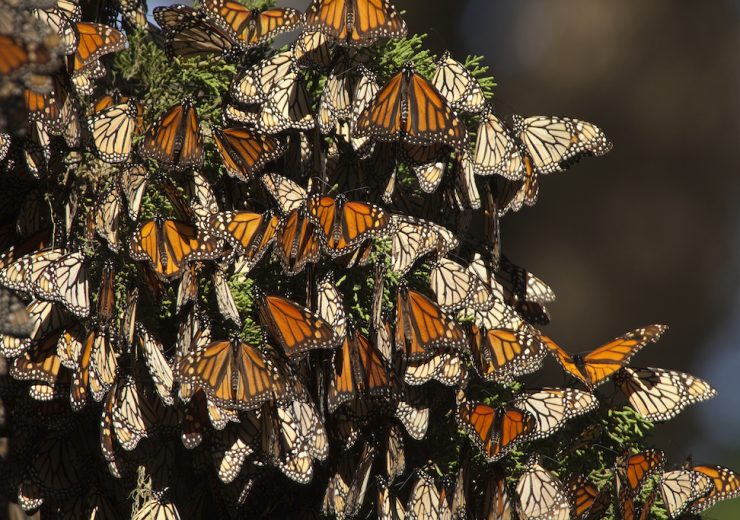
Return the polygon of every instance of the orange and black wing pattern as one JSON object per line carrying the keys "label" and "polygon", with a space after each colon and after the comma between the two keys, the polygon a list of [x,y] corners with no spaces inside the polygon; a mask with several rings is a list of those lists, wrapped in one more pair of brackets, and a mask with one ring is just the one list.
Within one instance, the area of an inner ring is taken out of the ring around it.
{"label": "orange and black wing pattern", "polygon": [[625,453],[618,458],[615,465],[617,481],[617,491],[621,494],[623,489],[633,496],[638,494],[647,480],[654,474],[662,469],[665,461],[665,455],[661,450],[650,449],[636,454]]}
{"label": "orange and black wing pattern", "polygon": [[403,128],[403,122],[404,112],[402,104],[405,99],[405,92],[407,85],[404,71],[401,71],[390,79],[388,83],[377,93],[373,99],[359,115],[356,123],[357,137],[371,137],[375,139],[386,141],[395,141],[400,139]]}
{"label": "orange and black wing pattern", "polygon": [[530,327],[523,325],[520,330],[494,329],[483,331],[473,324],[471,328],[470,344],[473,357],[479,372],[484,379],[503,383],[512,381],[515,377],[530,373],[539,369],[545,356],[545,351],[542,347],[539,338]]}
{"label": "orange and black wing pattern", "polygon": [[203,140],[195,107],[190,100],[186,100],[181,103],[170,108],[147,132],[140,148],[141,154],[146,158],[154,159],[166,168],[176,171],[181,171],[188,168],[201,166],[203,162]]}
{"label": "orange and black wing pattern", "polygon": [[53,64],[52,55],[46,47],[42,45],[22,42],[11,35],[3,34],[0,37],[0,75],[9,76],[26,70],[30,67],[36,68],[43,65]]}
{"label": "orange and black wing pattern", "polygon": [[244,48],[249,48],[266,43],[271,38],[285,31],[295,28],[300,22],[300,13],[294,9],[288,8],[275,8],[262,11],[248,8],[237,2],[226,0],[206,0],[203,4],[203,8],[210,14],[216,16],[216,22],[232,33],[238,43]]}
{"label": "orange and black wing pattern", "polygon": [[408,63],[378,92],[374,98],[359,115],[356,123],[357,137],[367,136],[383,141],[403,141],[408,144],[426,146],[445,144],[460,149],[464,147],[467,136],[466,129],[446,100],[430,82],[415,72],[413,65]]}
{"label": "orange and black wing pattern", "polygon": [[274,338],[281,346],[288,357],[292,358],[310,350],[316,349],[335,348],[340,344],[341,340],[328,323],[302,306],[288,299],[278,296],[259,295],[260,305],[259,313],[263,324]]}
{"label": "orange and black wing pattern", "polygon": [[255,263],[262,257],[274,239],[279,220],[279,218],[269,213],[255,213],[247,211],[230,211],[217,214],[210,217],[209,223],[215,235],[226,240],[240,256],[246,256],[251,261]]}
{"label": "orange and black wing pattern", "polygon": [[586,520],[598,518],[608,509],[611,504],[611,493],[607,485],[601,492],[592,481],[580,474],[573,474],[569,476],[566,484],[571,505],[571,512],[573,520]]}
{"label": "orange and black wing pattern", "polygon": [[464,349],[467,340],[461,327],[450,317],[446,316],[432,300],[418,292],[401,285],[398,290],[396,311],[397,315],[395,340],[397,348],[403,349],[406,359],[413,361],[426,361],[438,353],[439,349]]}
{"label": "orange and black wing pattern", "polygon": [[314,195],[309,198],[306,205],[309,216],[322,232],[322,243],[332,256],[341,256],[350,252],[356,248],[367,239],[381,235],[388,229],[390,222],[390,214],[379,207],[362,201],[346,201],[341,198],[335,199],[328,196]]}
{"label": "orange and black wing pattern", "polygon": [[211,237],[201,237],[195,228],[189,224],[175,220],[166,220],[155,218],[142,223],[131,237],[130,245],[131,255],[135,260],[147,261],[152,270],[161,278],[165,280],[171,280],[181,276],[189,261],[214,259],[221,253],[218,241]]}
{"label": "orange and black wing pattern", "polygon": [[543,336],[543,341],[553,354],[564,370],[581,381],[590,388],[595,388],[628,363],[632,356],[649,343],[656,342],[667,328],[663,325],[651,325],[635,330],[617,338],[610,342],[584,355],[571,355],[561,348],[550,338]]}
{"label": "orange and black wing pattern", "polygon": [[265,165],[281,156],[285,149],[284,145],[270,136],[259,134],[245,128],[228,128],[224,129],[214,129],[213,136],[227,172],[231,176],[244,181],[251,180],[253,176],[262,170]]}
{"label": "orange and black wing pattern", "polygon": [[714,465],[700,465],[690,468],[694,471],[704,474],[711,478],[713,482],[713,486],[709,494],[696,500],[692,505],[690,509],[691,513],[697,514],[711,507],[718,502],[735,498],[740,496],[740,474],[728,468]]}
{"label": "orange and black wing pattern", "polygon": [[104,55],[121,50],[125,47],[127,42],[125,35],[116,29],[106,25],[88,22],[79,22],[75,25],[78,36],[78,44],[73,56],[73,60],[72,64],[73,72],[78,72],[94,64],[94,62]]}
{"label": "orange and black wing pattern", "polygon": [[414,144],[427,145],[438,143],[444,143],[459,149],[465,146],[467,135],[464,126],[446,100],[428,80],[411,70],[405,72],[408,78],[407,95],[408,113],[403,130],[406,140]]}
{"label": "orange and black wing pattern", "polygon": [[387,0],[314,0],[305,13],[305,25],[307,30],[320,31],[337,40],[341,45],[362,46],[368,46],[381,38],[401,38],[405,36],[407,31],[405,23],[391,3]]}
{"label": "orange and black wing pattern", "polygon": [[502,458],[519,442],[526,440],[527,436],[536,429],[536,421],[530,414],[507,406],[495,408],[480,403],[464,402],[459,405],[457,419],[461,426],[479,447],[482,453],[489,461],[494,462]]}
{"label": "orange and black wing pattern", "polygon": [[243,342],[223,340],[213,342],[183,357],[178,368],[181,380],[190,385],[195,389],[201,389],[216,405],[231,409],[250,410],[258,408],[267,401],[284,399],[291,394],[291,380],[288,368],[277,359],[273,359],[256,348]]}
{"label": "orange and black wing pattern", "polygon": [[288,213],[288,215],[282,218],[276,232],[276,243],[275,250],[285,273],[290,276],[300,273],[308,263],[316,263],[320,257],[320,241],[317,229],[305,215],[303,208],[299,208]]}
{"label": "orange and black wing pattern", "polygon": [[358,331],[354,330],[348,333],[344,340],[342,347],[334,355],[334,370],[327,397],[327,402],[331,413],[341,404],[359,396],[389,396],[393,388],[393,382],[389,368],[377,347]]}

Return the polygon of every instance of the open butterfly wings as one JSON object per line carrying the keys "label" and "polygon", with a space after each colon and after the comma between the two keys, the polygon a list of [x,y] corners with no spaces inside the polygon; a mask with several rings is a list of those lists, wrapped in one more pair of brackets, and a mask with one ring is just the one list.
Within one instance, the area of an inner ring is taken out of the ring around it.
{"label": "open butterfly wings", "polygon": [[203,141],[195,105],[187,99],[181,103],[172,107],[152,125],[146,134],[140,146],[140,153],[146,158],[150,158],[155,160],[165,167],[176,171],[180,171],[193,167],[200,167],[203,162]]}
{"label": "open butterfly wings", "polygon": [[549,338],[543,336],[543,340],[546,345],[565,371],[582,382],[591,389],[597,387],[628,363],[632,356],[649,343],[656,342],[667,328],[663,325],[652,325],[630,332],[584,355],[571,356]]}
{"label": "open butterfly wings", "polygon": [[430,82],[415,72],[412,65],[408,64],[385,85],[359,116],[356,123],[356,137],[369,136],[382,141],[404,141],[410,144],[431,145],[438,143],[446,144],[459,149],[463,149],[467,134],[464,126],[447,102]]}
{"label": "open butterfly wings", "polygon": [[406,25],[392,5],[389,0],[314,0],[304,13],[304,25],[306,29],[319,31],[337,40],[340,45],[361,46],[368,46],[374,43],[378,38],[403,38],[406,34]]}

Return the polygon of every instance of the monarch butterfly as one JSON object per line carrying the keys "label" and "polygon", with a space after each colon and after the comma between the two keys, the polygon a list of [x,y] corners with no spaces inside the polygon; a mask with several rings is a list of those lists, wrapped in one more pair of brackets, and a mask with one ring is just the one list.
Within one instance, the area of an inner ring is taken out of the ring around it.
{"label": "monarch butterfly", "polygon": [[524,161],[521,155],[519,147],[504,124],[494,113],[491,107],[487,106],[481,115],[481,119],[478,129],[473,155],[473,166],[476,174],[485,176],[497,175],[513,181],[521,180],[524,175]]}
{"label": "monarch butterfly", "polygon": [[388,397],[392,390],[392,381],[390,371],[383,358],[377,349],[366,337],[356,330],[350,330],[345,337],[341,349],[334,353],[333,372],[327,395],[328,408],[331,414],[342,404],[350,400],[366,395]]}
{"label": "monarch butterfly", "polygon": [[306,203],[307,212],[312,221],[321,231],[322,244],[332,256],[341,256],[355,249],[364,241],[370,238],[379,236],[386,232],[390,223],[390,214],[378,207],[361,201],[347,201],[342,197],[334,198],[317,194],[309,197]]}
{"label": "monarch butterfly", "polygon": [[528,156],[531,160],[534,171],[538,174],[546,174],[563,171],[567,165],[585,155],[602,156],[609,152],[612,146],[602,131],[593,124],[576,119],[540,116],[525,118],[518,116],[513,116],[514,132],[524,145]]}
{"label": "monarch butterfly", "polygon": [[397,404],[394,413],[395,417],[399,420],[406,430],[410,437],[416,440],[422,440],[426,435],[429,423],[430,411],[429,407],[417,407],[407,401],[399,400]]}
{"label": "monarch butterfly", "polygon": [[235,212],[225,212],[211,216],[209,222],[214,234],[228,241],[238,255],[238,272],[246,273],[260,260],[274,240],[279,222],[279,218],[268,212],[263,214],[241,211]]}
{"label": "monarch butterfly", "polygon": [[713,486],[707,495],[699,498],[693,502],[690,509],[691,513],[697,514],[711,507],[719,501],[728,500],[740,496],[740,475],[737,473],[725,467],[713,465],[702,465],[692,467],[693,471],[703,474],[711,478],[713,482]]}
{"label": "monarch butterfly", "polygon": [[565,483],[571,504],[571,512],[573,520],[595,520],[602,517],[611,504],[611,493],[608,487],[599,490],[594,483],[582,475],[578,474],[571,474]]}
{"label": "monarch butterfly", "polygon": [[516,491],[518,498],[517,510],[520,518],[524,520],[568,520],[570,516],[570,506],[565,487],[555,475],[541,466],[538,455],[531,455],[527,462],[526,469],[517,482]]}
{"label": "monarch butterfly", "polygon": [[241,326],[242,322],[231,291],[226,281],[225,274],[223,268],[219,267],[213,270],[211,278],[216,295],[216,299],[219,310],[224,319],[230,320],[237,325]]}
{"label": "monarch butterfly", "polygon": [[331,63],[334,44],[325,34],[320,31],[303,31],[297,38],[293,44],[291,50],[295,62],[301,66],[315,66],[321,68],[327,68]]}
{"label": "monarch butterfly", "polygon": [[97,112],[90,118],[88,122],[96,152],[103,161],[111,163],[119,163],[127,160],[131,151],[133,134],[138,115],[137,101],[130,99],[126,102],[112,105]]}
{"label": "monarch butterfly", "polygon": [[440,308],[446,311],[458,310],[463,308],[477,310],[488,309],[491,305],[491,293],[482,281],[473,273],[458,263],[448,258],[443,258],[435,262],[430,273],[430,286],[435,295]]}
{"label": "monarch butterfly", "polygon": [[281,219],[276,232],[276,249],[278,258],[285,274],[292,276],[301,272],[308,263],[316,263],[320,257],[320,246],[319,231],[305,214],[305,210],[301,209],[292,210],[286,217]]}
{"label": "monarch butterfly", "polygon": [[284,215],[292,212],[300,208],[305,204],[307,197],[306,191],[300,186],[293,181],[285,177],[275,174],[269,173],[262,176],[261,180],[266,189],[276,200],[281,211]]}
{"label": "monarch butterfly", "polygon": [[374,73],[367,69],[364,65],[359,65],[357,72],[357,78],[352,95],[352,107],[350,121],[350,127],[351,143],[356,152],[362,156],[368,156],[372,149],[372,141],[366,137],[357,137],[356,123],[360,115],[372,101],[380,89],[377,79]]}
{"label": "monarch butterfly", "polygon": [[283,297],[258,294],[260,304],[259,313],[263,324],[279,343],[289,358],[293,358],[312,349],[325,348],[334,348],[340,344],[341,340],[327,322],[312,313],[307,309]]}
{"label": "monarch butterfly", "polygon": [[263,436],[267,441],[267,446],[263,446],[263,451],[268,455],[269,459],[285,476],[298,483],[307,484],[312,479],[313,473],[312,457],[307,448],[308,441],[301,430],[298,420],[289,408],[278,407],[276,411],[262,414],[262,426]]}
{"label": "monarch butterfly", "polygon": [[55,75],[52,79],[52,89],[48,92],[38,92],[28,88],[24,90],[24,102],[29,121],[41,123],[45,131],[52,135],[63,135],[73,123],[77,116],[72,97],[70,96],[67,78],[61,75]]}
{"label": "monarch butterfly", "polygon": [[0,334],[5,335],[10,335],[16,337],[22,337],[29,336],[32,330],[32,323],[30,317],[22,300],[10,290],[0,287]]}
{"label": "monarch butterfly", "polygon": [[659,488],[663,503],[667,510],[670,518],[675,518],[682,514],[691,504],[694,500],[706,496],[713,488],[713,480],[708,476],[703,473],[687,469],[689,470],[681,470],[669,471],[662,474],[659,483]]}
{"label": "monarch butterfly", "polygon": [[320,461],[324,461],[328,458],[329,452],[329,440],[316,406],[305,395],[301,395],[303,390],[298,388],[299,397],[287,406],[290,412],[299,425],[299,433],[307,442],[307,450],[312,457]]}
{"label": "monarch butterfly", "polygon": [[595,410],[599,404],[596,397],[591,393],[574,389],[543,388],[538,390],[530,390],[517,395],[511,404],[518,409],[528,412],[535,418],[536,426],[530,438],[535,439],[544,438],[552,434],[563,426],[568,420]]}
{"label": "monarch butterfly", "polygon": [[291,68],[285,75],[278,79],[268,93],[257,124],[259,129],[268,134],[276,134],[289,129],[300,130],[311,130],[314,126],[314,117],[312,113],[312,103],[303,76]]}
{"label": "monarch butterfly", "polygon": [[320,282],[317,289],[317,314],[328,323],[330,324],[338,336],[344,338],[347,333],[347,318],[341,295],[337,289],[333,273],[329,271]]}
{"label": "monarch butterfly", "polygon": [[[441,183],[447,168],[447,164],[450,153],[449,146],[438,143],[431,145],[419,145],[404,143],[403,142],[397,145],[401,160],[404,162],[412,169],[416,176],[422,191],[426,193],[434,193]],[[392,196],[390,188],[387,188],[388,192],[384,197],[389,198]]]}
{"label": "monarch butterfly", "polygon": [[31,294],[36,281],[45,268],[63,256],[65,252],[61,249],[42,249],[19,257],[0,271],[0,285],[19,292],[27,294]]}
{"label": "monarch butterfly", "polygon": [[376,475],[376,486],[378,493],[376,504],[376,513],[378,520],[403,520],[407,517],[405,509],[399,498],[391,495],[388,483],[383,480],[380,476]]}
{"label": "monarch butterfly", "polygon": [[133,165],[122,170],[119,178],[119,182],[122,191],[126,199],[128,208],[128,214],[131,220],[137,220],[142,200],[146,187],[149,175],[145,167],[138,165]]}
{"label": "monarch butterfly", "polygon": [[555,358],[566,372],[579,380],[589,388],[595,388],[628,363],[631,357],[649,343],[656,342],[667,328],[663,325],[650,325],[627,333],[601,346],[587,354],[570,355],[561,348],[548,337],[542,336],[543,341]]}
{"label": "monarch butterfly", "polygon": [[352,97],[355,81],[355,76],[351,71],[348,61],[341,58],[328,75],[318,106],[318,122],[320,131],[324,134],[328,134],[334,131],[340,120],[348,120],[352,114]]}
{"label": "monarch butterfly", "polygon": [[432,357],[436,355],[438,350],[446,348],[460,350],[464,348],[466,340],[464,332],[454,320],[444,315],[438,306],[424,295],[405,286],[398,288],[396,309],[397,321],[395,342],[396,348],[403,349],[406,360],[415,361],[427,361]]}
{"label": "monarch butterfly", "polygon": [[510,499],[503,473],[498,467],[485,481],[482,488],[482,498],[479,503],[479,516],[475,517],[485,520],[510,520],[513,516],[514,508]]}
{"label": "monarch butterfly", "polygon": [[643,486],[651,476],[657,472],[662,470],[664,464],[665,456],[661,450],[650,449],[645,451],[634,454],[626,453],[617,458],[615,462],[616,488],[618,495],[624,491],[630,495],[634,496],[639,494]]}
{"label": "monarch butterfly", "polygon": [[119,233],[120,219],[123,203],[117,186],[114,184],[102,194],[95,211],[95,229],[100,236],[104,238],[111,250],[116,253],[120,251]]}
{"label": "monarch butterfly", "polygon": [[227,484],[233,482],[241,472],[246,458],[258,449],[259,431],[259,420],[254,413],[247,413],[241,424],[228,424],[222,430],[211,436],[210,442],[211,452],[211,458],[216,468],[220,481]]}
{"label": "monarch butterfly", "polygon": [[71,80],[81,94],[91,94],[93,90],[90,80],[99,78],[105,74],[105,69],[99,60],[104,55],[122,50],[127,46],[126,36],[119,31],[106,25],[88,22],[77,22],[75,25],[78,41],[71,64]]}
{"label": "monarch butterfly", "polygon": [[209,18],[207,14],[183,5],[176,5],[169,7],[156,7],[153,11],[153,15],[156,21],[165,33],[166,41],[165,49],[169,57],[178,56],[188,57],[214,54],[222,55],[227,59],[235,56],[240,47],[235,34]]}
{"label": "monarch butterfly", "polygon": [[77,316],[83,318],[88,316],[90,312],[89,292],[86,266],[82,252],[73,252],[60,257],[45,267],[39,274],[33,285],[33,291],[40,298],[61,303],[71,312]]}
{"label": "monarch butterfly", "polygon": [[269,39],[283,32],[293,29],[300,21],[300,14],[295,9],[287,8],[277,8],[262,10],[250,9],[239,3],[227,0],[206,0],[202,5],[203,9],[212,16],[215,22],[219,24],[225,29],[232,32],[240,46],[245,49],[265,44]]}
{"label": "monarch butterfly", "polygon": [[386,86],[382,88],[359,116],[356,123],[356,137],[369,136],[382,141],[403,141],[410,144],[431,145],[438,143],[447,144],[455,148],[462,149],[466,141],[466,129],[447,102],[431,83],[416,73],[412,64],[408,62],[397,75],[391,78]]}
{"label": "monarch butterfly", "polygon": [[656,368],[634,368],[626,367],[617,373],[614,380],[616,385],[627,398],[630,404],[640,415],[653,422],[670,420],[682,411],[686,406],[712,398],[716,395],[716,390],[703,380],[692,375],[674,371]]}
{"label": "monarch butterfly", "polygon": [[384,462],[386,477],[391,482],[404,474],[406,467],[405,452],[404,445],[403,434],[400,428],[397,424],[393,424],[388,428],[387,437],[384,444]]}
{"label": "monarch butterfly", "polygon": [[403,38],[407,31],[406,24],[392,5],[389,0],[314,0],[304,13],[304,24],[307,30],[313,30],[320,31],[337,40],[340,45],[358,46],[362,47],[372,45],[378,38]]}
{"label": "monarch butterfly", "polygon": [[452,232],[443,227],[428,221],[399,215],[392,215],[390,224],[392,244],[391,257],[391,271],[398,275],[404,275],[412,266],[418,260],[423,256],[434,251],[441,257],[458,246],[458,241]]}
{"label": "monarch butterfly", "polygon": [[657,490],[653,490],[645,500],[641,508],[638,509],[635,503],[635,499],[628,493],[621,493],[618,498],[619,508],[620,511],[624,520],[634,520],[639,518],[639,520],[649,520],[653,505],[657,495]]}
{"label": "monarch butterfly", "polygon": [[[30,346],[15,359],[9,371],[12,378],[19,380],[27,380],[44,383],[51,387],[56,387],[58,383],[67,378],[68,374],[61,364],[60,358],[57,354],[57,344],[65,329],[61,328],[51,332],[46,336],[39,340],[31,342]],[[37,392],[40,388],[31,387],[30,396],[37,400],[45,400],[49,398]]]}
{"label": "monarch butterfly", "polygon": [[404,372],[404,381],[410,385],[421,385],[434,379],[447,386],[464,386],[467,380],[468,374],[465,364],[459,354],[449,349],[443,349],[428,360],[407,361]]}
{"label": "monarch butterfly", "polygon": [[178,104],[173,106],[149,128],[140,147],[140,151],[143,157],[154,159],[167,168],[176,171],[181,171],[191,167],[196,168],[201,166],[203,162],[203,141],[195,106],[189,98]]}
{"label": "monarch butterfly", "polygon": [[463,64],[453,59],[447,50],[437,62],[432,84],[447,100],[453,108],[466,112],[478,113],[486,107],[486,102],[482,87]]}
{"label": "monarch butterfly", "polygon": [[456,179],[452,197],[452,204],[461,210],[474,209],[480,209],[482,204],[480,194],[477,187],[473,162],[469,152],[465,151],[464,153],[458,154],[454,163]]}
{"label": "monarch butterfly", "polygon": [[156,391],[159,396],[164,403],[171,406],[173,402],[172,391],[174,384],[174,373],[169,361],[164,354],[164,346],[152,335],[147,331],[141,323],[135,323],[134,345],[133,346],[136,350],[141,352]]}
{"label": "monarch butterfly", "polygon": [[89,332],[86,337],[81,335],[73,329],[65,332],[60,339],[58,349],[64,353],[62,363],[69,363],[68,367],[72,370],[72,382],[70,388],[70,401],[73,410],[80,411],[86,404],[88,391],[92,394],[94,401],[101,402],[114,382],[117,366],[118,355],[114,347],[113,339],[108,332],[95,330]]}
{"label": "monarch butterfly", "polygon": [[519,327],[510,329],[496,328],[483,331],[475,324],[471,325],[470,347],[474,362],[479,373],[484,379],[505,384],[511,382],[517,377],[539,370],[545,357],[545,352],[536,330],[522,321]]}
{"label": "monarch butterfly", "polygon": [[536,420],[530,413],[508,406],[493,408],[484,404],[465,401],[459,404],[457,412],[457,421],[479,448],[484,457],[491,462],[495,462],[503,457],[517,444],[528,439],[538,426]]}
{"label": "monarch butterfly", "polygon": [[195,260],[210,260],[215,258],[221,253],[217,239],[206,235],[201,237],[194,227],[181,221],[156,218],[144,222],[137,229],[131,237],[130,244],[131,255],[133,259],[147,262],[156,275],[165,281],[180,277],[188,262]]}
{"label": "monarch butterfly", "polygon": [[30,331],[27,337],[0,336],[0,354],[7,358],[18,356],[28,349],[34,342],[40,341],[66,327],[70,321],[70,317],[60,304],[37,300],[32,300],[24,309],[29,318]]}
{"label": "monarch butterfly", "polygon": [[283,400],[291,395],[292,387],[290,383],[291,375],[289,369],[277,358],[263,353],[255,347],[243,342],[234,340],[222,340],[213,342],[186,355],[180,362],[178,369],[180,379],[196,390],[201,388],[209,399],[219,406],[230,409],[250,410],[259,408],[264,402]]}
{"label": "monarch butterfly", "polygon": [[227,173],[233,177],[243,181],[248,181],[268,163],[280,157],[284,152],[285,148],[283,144],[269,136],[261,135],[244,128],[228,128],[224,129],[214,129],[214,139],[223,161]]}
{"label": "monarch butterfly", "polygon": [[452,513],[449,508],[445,495],[440,493],[431,476],[423,471],[419,471],[416,481],[411,491],[406,509],[407,514],[406,518],[413,520],[429,520],[447,518],[451,518]]}
{"label": "monarch butterfly", "polygon": [[330,479],[322,503],[321,511],[323,515],[334,515],[338,518],[350,518],[356,516],[362,507],[370,476],[375,454],[375,450],[368,444],[363,447],[358,461],[354,465],[349,454],[345,453],[338,465],[336,473]]}
{"label": "monarch butterfly", "polygon": [[291,51],[284,51],[264,59],[236,76],[231,84],[229,92],[236,101],[243,104],[260,104],[266,101],[268,93],[272,91],[276,84],[294,68],[296,62]]}

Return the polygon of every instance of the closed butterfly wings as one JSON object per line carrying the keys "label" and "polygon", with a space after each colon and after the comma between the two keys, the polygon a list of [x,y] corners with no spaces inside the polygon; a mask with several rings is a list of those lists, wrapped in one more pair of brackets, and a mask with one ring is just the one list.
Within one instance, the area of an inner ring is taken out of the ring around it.
{"label": "closed butterfly wings", "polygon": [[616,374],[614,380],[616,385],[627,398],[631,406],[641,415],[651,421],[667,421],[674,417],[689,405],[709,399],[716,395],[716,390],[703,380],[689,374],[670,370],[655,368],[639,368],[625,367]]}
{"label": "closed butterfly wings", "polygon": [[568,520],[570,516],[570,505],[565,487],[561,481],[551,472],[547,470],[540,465],[538,456],[533,455],[528,462],[525,471],[521,476],[516,486],[516,492],[518,496],[517,510],[521,519],[526,520]]}
{"label": "closed butterfly wings", "polygon": [[562,171],[570,163],[585,155],[601,156],[609,152],[612,146],[602,131],[591,123],[575,119],[539,116],[526,118],[514,116],[514,132],[523,144],[536,172],[540,174],[546,174]]}

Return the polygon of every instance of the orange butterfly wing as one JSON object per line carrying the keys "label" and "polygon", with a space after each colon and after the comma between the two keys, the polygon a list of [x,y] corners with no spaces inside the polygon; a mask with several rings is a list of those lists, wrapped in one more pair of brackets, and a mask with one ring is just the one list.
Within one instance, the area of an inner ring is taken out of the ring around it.
{"label": "orange butterfly wing", "polygon": [[314,226],[302,213],[300,209],[290,212],[280,223],[276,232],[277,249],[278,257],[286,274],[293,275],[302,271],[306,264],[316,262],[320,256],[320,246]]}
{"label": "orange butterfly wing", "polygon": [[650,449],[633,455],[625,454],[618,459],[616,464],[618,483],[625,487],[630,494],[635,495],[638,493],[648,478],[663,467],[665,456],[661,450]]}
{"label": "orange butterfly wing", "polygon": [[305,12],[305,24],[308,29],[318,30],[334,38],[341,40],[346,40],[348,35],[348,28],[347,24],[348,12],[348,3],[352,0],[315,0]]}
{"label": "orange butterfly wing", "polygon": [[444,348],[463,349],[465,342],[465,337],[464,333],[454,320],[444,315],[438,306],[425,296],[418,292],[400,287],[397,298],[397,307],[396,343],[399,348],[404,348],[406,359],[414,361],[426,361],[435,355],[437,350]]}
{"label": "orange butterfly wing", "polygon": [[126,37],[119,31],[111,27],[101,24],[86,22],[80,22],[76,24],[78,36],[78,43],[73,60],[73,67],[74,71],[78,71],[90,65],[102,56],[109,53],[118,51],[126,47]]}
{"label": "orange butterfly wing", "polygon": [[358,117],[356,125],[358,137],[367,136],[388,141],[395,141],[401,136],[403,111],[402,109],[403,91],[406,87],[405,72],[401,71],[397,74],[377,93],[375,97]]}
{"label": "orange butterfly wing", "polygon": [[351,42],[360,45],[368,45],[380,37],[388,37],[401,38],[406,35],[406,24],[388,0],[352,0],[353,9]]}
{"label": "orange butterfly wing", "polygon": [[460,148],[464,146],[466,139],[466,129],[447,102],[430,82],[418,74],[411,71],[408,88],[408,113],[403,130],[406,135],[416,144],[425,144],[430,145],[441,142]]}
{"label": "orange butterfly wing", "polygon": [[277,296],[261,296],[260,315],[263,323],[282,346],[287,356],[291,358],[312,349],[325,348],[334,348],[339,344],[340,340],[328,323],[301,306],[285,298]]}

